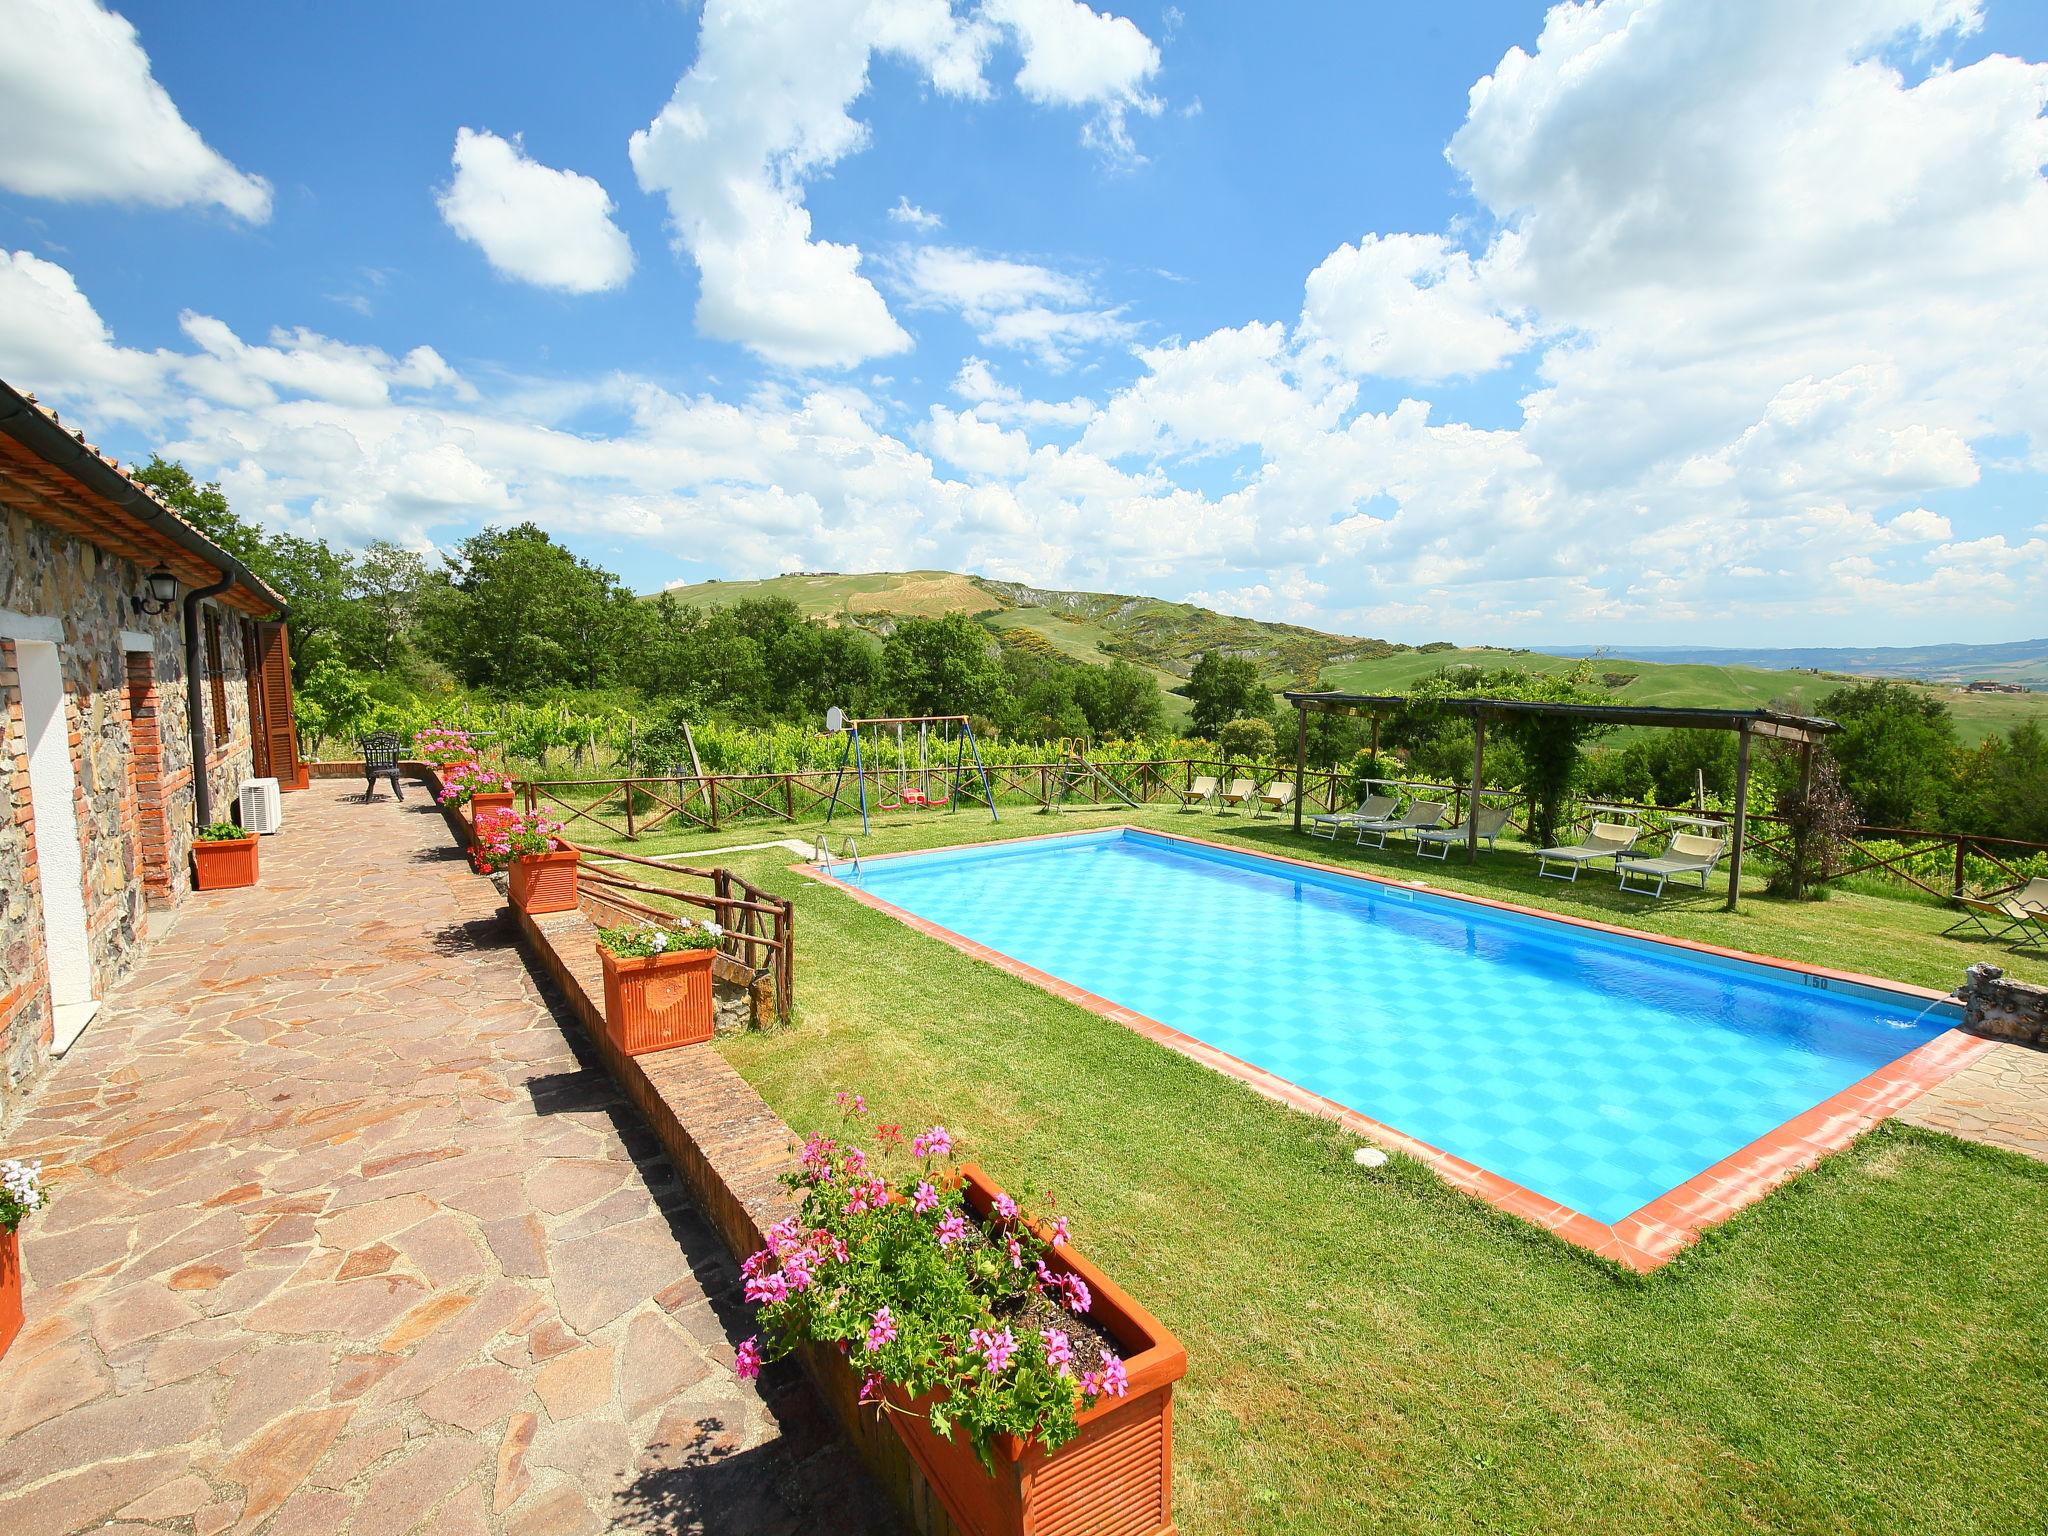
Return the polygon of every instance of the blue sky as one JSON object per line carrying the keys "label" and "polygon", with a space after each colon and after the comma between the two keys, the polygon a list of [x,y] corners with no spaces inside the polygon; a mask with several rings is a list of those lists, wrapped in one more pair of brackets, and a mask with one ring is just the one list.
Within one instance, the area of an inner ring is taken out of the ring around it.
{"label": "blue sky", "polygon": [[2048,603],[2048,279],[2047,11],[1997,0],[1732,0],[1726,5],[1187,5],[1097,12],[1072,0],[835,0],[688,5],[339,7],[22,0],[1,49],[0,369],[121,453],[174,452],[273,525],[442,546],[487,522],[531,517],[645,589],[701,577],[928,566],[1190,599],[1264,616],[1411,641],[1858,644],[2032,636]]}

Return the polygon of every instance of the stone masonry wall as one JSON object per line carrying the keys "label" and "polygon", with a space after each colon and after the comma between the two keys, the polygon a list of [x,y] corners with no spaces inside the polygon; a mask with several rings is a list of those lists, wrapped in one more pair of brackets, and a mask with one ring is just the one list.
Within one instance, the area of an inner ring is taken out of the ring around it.
{"label": "stone masonry wall", "polygon": [[[141,939],[148,905],[165,905],[189,890],[194,799],[180,602],[164,615],[134,614],[128,598],[145,590],[141,568],[0,504],[0,609],[62,621],[60,646],[84,870],[88,934],[97,991],[127,972]],[[0,1126],[7,1124],[31,1081],[47,1066],[51,1032],[41,897],[26,757],[26,733],[12,644],[0,651],[0,777],[7,787],[6,811],[0,817]],[[232,816],[235,793],[253,767],[242,623],[232,610],[219,610],[228,725],[225,739],[211,741],[207,767],[218,817]],[[122,632],[146,633],[154,643],[149,653],[126,653]],[[210,689],[203,683],[200,692],[211,725]],[[156,753],[137,754],[137,739]]]}
{"label": "stone masonry wall", "polygon": [[2040,1047],[2048,1047],[2048,988],[2006,976],[2001,967],[1981,962],[1970,967],[1958,995],[1965,1006],[1965,1027],[1984,1036]]}

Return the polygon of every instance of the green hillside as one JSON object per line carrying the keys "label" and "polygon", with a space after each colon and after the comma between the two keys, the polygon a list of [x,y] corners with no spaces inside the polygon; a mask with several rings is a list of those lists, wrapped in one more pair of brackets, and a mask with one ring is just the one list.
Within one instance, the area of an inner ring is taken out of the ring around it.
{"label": "green hillside", "polygon": [[[1043,588],[944,571],[927,570],[898,573],[804,573],[758,580],[714,581],[670,589],[685,604],[726,605],[755,597],[783,597],[811,616],[886,634],[896,617],[968,612],[1010,644],[1025,644],[1087,663],[1119,658],[1148,669],[1167,692],[1170,719],[1185,719],[1187,702],[1174,692],[1200,653],[1216,647],[1254,657],[1276,689],[1306,684],[1355,692],[1400,693],[1445,665],[1514,666],[1560,672],[1581,664],[1570,657],[1493,647],[1409,646],[1218,613],[1195,605],[1131,595]],[[1744,708],[1786,703],[1810,711],[1830,690],[1857,679],[1847,673],[1682,661],[1656,662],[1602,656],[1589,663],[1619,704]],[[1966,745],[2003,732],[2025,717],[2048,718],[2048,692],[1982,696],[1945,683],[1924,685],[1948,705]]]}
{"label": "green hillside", "polygon": [[[1862,679],[1848,674],[1689,663],[1656,663],[1616,658],[1596,658],[1590,662],[1595,678],[1606,683],[1618,705],[1753,708],[1787,704],[1797,712],[1813,712],[1829,692]],[[1324,687],[1364,693],[1403,693],[1418,679],[1448,665],[1515,666],[1539,672],[1564,672],[1582,663],[1575,659],[1531,652],[1483,647],[1406,652],[1332,665],[1322,673]],[[2048,694],[1982,695],[1944,684],[1913,684],[1939,696],[1952,712],[1959,738],[1966,746],[2005,732],[2026,717],[2048,718]]]}

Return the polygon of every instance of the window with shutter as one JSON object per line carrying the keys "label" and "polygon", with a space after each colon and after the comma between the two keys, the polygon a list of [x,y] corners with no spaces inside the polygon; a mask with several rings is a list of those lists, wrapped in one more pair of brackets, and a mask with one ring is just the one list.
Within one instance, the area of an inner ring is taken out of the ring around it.
{"label": "window with shutter", "polygon": [[210,609],[204,612],[205,663],[210,686],[213,730],[212,749],[219,750],[231,737],[222,649],[221,628],[218,613]]}
{"label": "window with shutter", "polygon": [[257,628],[263,710],[261,727],[266,741],[270,774],[278,779],[281,789],[290,790],[305,787],[303,770],[299,762],[287,630],[283,623],[258,623]]}

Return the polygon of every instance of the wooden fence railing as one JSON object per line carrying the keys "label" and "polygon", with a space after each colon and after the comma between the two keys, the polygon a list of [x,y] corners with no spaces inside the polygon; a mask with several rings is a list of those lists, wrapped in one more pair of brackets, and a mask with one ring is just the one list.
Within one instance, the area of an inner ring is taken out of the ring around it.
{"label": "wooden fence railing", "polygon": [[[519,790],[528,811],[541,810],[563,821],[573,837],[586,822],[632,842],[676,823],[712,832],[738,821],[765,819],[788,823],[820,820],[832,799],[836,769],[814,769],[789,772],[520,782]],[[2023,885],[2028,874],[2017,865],[2048,854],[2048,843],[1924,829],[1859,826],[1850,837],[1855,851],[1829,881],[1874,874],[1944,899],[1973,892],[1992,896]],[[1197,777],[1251,777],[1261,783],[1292,778],[1292,767],[1249,767],[1216,759],[1190,758],[1134,761],[1093,760],[1091,766],[1141,804],[1176,803]],[[986,764],[999,806],[1050,807],[1059,802],[1069,763]],[[1351,774],[1345,769],[1315,768],[1303,773],[1303,809],[1332,812],[1354,804]],[[1750,812],[1746,852],[1780,853],[1790,841],[1790,827],[1772,812]],[[1733,817],[1730,808],[1708,805],[1704,811],[1619,800],[1602,802],[1661,829],[1669,818],[1692,815]],[[1446,798],[1454,822],[1464,817],[1471,790],[1463,785],[1402,779],[1406,791]],[[1519,791],[1485,790],[1485,800],[1510,803],[1512,828],[1529,831],[1528,798]],[[871,808],[900,782],[895,767],[866,771]],[[839,783],[840,816],[857,816],[854,776],[849,769]],[[950,792],[953,770],[949,767],[930,774]],[[1583,827],[1590,819],[1582,804],[1570,824]],[[955,808],[975,813],[981,802],[954,800]]]}
{"label": "wooden fence railing", "polygon": [[[578,870],[579,885],[607,904],[638,915],[671,920],[678,914],[635,898],[652,895],[710,912],[723,931],[721,948],[757,972],[770,974],[775,990],[777,1016],[787,1016],[793,1003],[794,963],[794,904],[755,886],[724,867],[696,867],[651,859],[620,850],[569,843],[582,857]],[[630,877],[617,871],[617,865],[638,866],[710,885],[709,893]]]}

